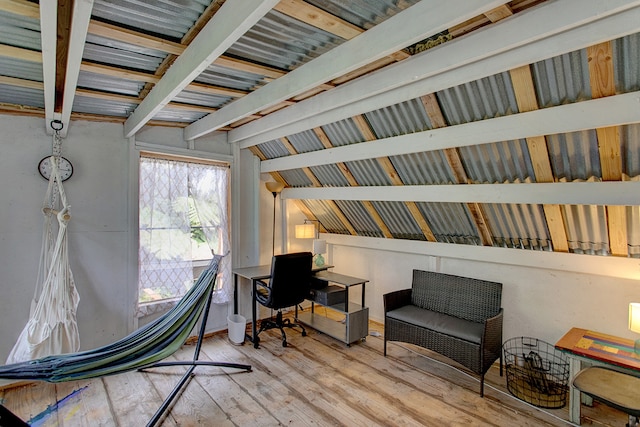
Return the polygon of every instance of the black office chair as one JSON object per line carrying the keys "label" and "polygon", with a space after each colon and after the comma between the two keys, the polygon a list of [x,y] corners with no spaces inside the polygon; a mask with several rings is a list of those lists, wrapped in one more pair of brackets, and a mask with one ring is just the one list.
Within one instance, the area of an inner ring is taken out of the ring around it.
{"label": "black office chair", "polygon": [[[300,327],[302,331],[302,336],[306,336],[306,331],[302,325],[282,318],[282,309],[300,304],[310,295],[310,281],[312,274],[312,255],[309,251],[272,256],[271,275],[268,280],[257,280],[255,299],[262,305],[277,311],[276,318],[265,319],[261,321],[260,328],[258,334],[265,330],[276,328],[280,329],[282,336],[282,344],[284,348],[288,345],[284,328]],[[255,338],[254,347],[259,348],[259,337]]]}

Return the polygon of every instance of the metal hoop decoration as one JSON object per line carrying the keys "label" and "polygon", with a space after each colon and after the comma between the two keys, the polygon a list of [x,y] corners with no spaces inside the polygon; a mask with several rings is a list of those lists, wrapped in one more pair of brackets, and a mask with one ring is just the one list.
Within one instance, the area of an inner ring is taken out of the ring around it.
{"label": "metal hoop decoration", "polygon": [[61,157],[61,147],[62,139],[60,136],[60,131],[63,129],[64,125],[62,121],[56,119],[50,122],[50,126],[54,131],[53,141],[52,148],[52,155],[56,157]]}

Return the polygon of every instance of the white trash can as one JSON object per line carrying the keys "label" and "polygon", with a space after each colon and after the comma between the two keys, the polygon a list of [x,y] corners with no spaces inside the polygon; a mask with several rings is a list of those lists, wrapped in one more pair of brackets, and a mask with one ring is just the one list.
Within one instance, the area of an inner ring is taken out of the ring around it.
{"label": "white trash can", "polygon": [[228,335],[229,339],[233,344],[238,345],[243,345],[245,338],[246,322],[246,318],[238,314],[233,314],[228,316]]}

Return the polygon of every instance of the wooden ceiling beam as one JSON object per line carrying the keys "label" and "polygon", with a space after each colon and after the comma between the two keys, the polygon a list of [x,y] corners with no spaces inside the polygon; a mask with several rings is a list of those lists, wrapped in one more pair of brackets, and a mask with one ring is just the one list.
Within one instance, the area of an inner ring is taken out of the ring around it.
{"label": "wooden ceiling beam", "polygon": [[458,203],[494,203],[568,205],[594,205],[637,206],[640,192],[640,181],[611,181],[607,182],[574,182],[494,184],[456,185],[447,184],[439,185],[368,186],[346,187],[288,188],[285,197],[294,199],[339,200],[400,201]]}
{"label": "wooden ceiling beam", "polygon": [[[93,6],[93,0],[74,0],[72,4],[69,27],[60,30],[60,22],[61,11],[59,5],[59,32],[57,74],[58,77],[62,76],[63,80],[62,93],[60,94],[56,93],[56,104],[58,103],[58,96],[61,96],[60,103],[60,111],[63,127],[59,132],[62,137],[66,136],[70,126],[70,119],[74,102],[87,33]],[[60,44],[61,40],[66,49],[68,49],[65,62],[61,62],[62,57],[60,53],[61,49]],[[59,0],[62,5],[68,2]],[[61,39],[60,35],[61,30],[64,35]],[[57,93],[59,89],[56,84],[56,91]]]}
{"label": "wooden ceiling beam", "polygon": [[217,58],[221,55],[247,31],[257,23],[279,0],[227,0],[220,9],[167,71],[162,78],[153,88],[138,107],[129,117],[125,123],[125,137],[131,137],[150,119],[199,75]]}
{"label": "wooden ceiling beam", "polygon": [[[507,1],[501,0],[482,1],[478,0],[467,0],[462,4],[419,2],[379,24],[362,34],[334,48],[330,51],[304,64],[280,78],[229,104],[213,114],[196,121],[186,129],[185,140],[195,139],[243,117],[300,94],[342,75],[350,72],[443,30],[462,21]],[[274,116],[289,109],[285,109],[267,116]]]}
{"label": "wooden ceiling beam", "polygon": [[545,2],[539,7],[529,9],[510,18],[474,31],[474,37],[455,38],[436,49],[430,49],[408,59],[296,104],[229,132],[229,143],[239,143],[242,148],[341,120],[461,84],[578,49],[603,40],[612,39],[637,32],[636,22],[640,21],[640,8],[637,1],[614,0],[604,3],[588,3],[578,0],[564,0],[560,2]]}
{"label": "wooden ceiling beam", "polygon": [[[587,48],[588,60],[592,98],[601,98],[616,95],[614,76],[612,42],[605,42]],[[602,177],[603,181],[619,181],[623,179],[620,134],[618,126],[596,128]],[[629,255],[627,232],[626,207],[622,206],[607,206],[607,217],[609,244],[611,252],[614,256],[625,256]]]}
{"label": "wooden ceiling beam", "polygon": [[362,144],[351,144],[310,153],[306,153],[268,160],[261,163],[261,172],[266,172],[335,163],[335,158],[344,161],[355,161],[387,156],[392,156],[469,146],[527,138],[533,135],[549,135],[582,131],[600,127],[614,126],[633,123],[640,123],[640,111],[637,107],[640,91],[546,108],[523,113],[514,114],[452,126],[380,139]]}

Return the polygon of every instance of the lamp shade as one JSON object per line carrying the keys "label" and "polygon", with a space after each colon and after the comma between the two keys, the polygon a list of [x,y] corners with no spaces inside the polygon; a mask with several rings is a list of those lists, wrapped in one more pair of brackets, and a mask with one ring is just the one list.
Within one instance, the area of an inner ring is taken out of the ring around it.
{"label": "lamp shade", "polygon": [[265,183],[266,187],[270,192],[275,193],[280,193],[284,188],[284,184],[280,182],[273,181],[269,181]]}
{"label": "lamp shade", "polygon": [[629,329],[634,332],[640,333],[640,303],[629,303]]}
{"label": "lamp shade", "polygon": [[326,252],[327,248],[326,240],[320,239],[314,239],[313,242],[313,254],[322,254]]}
{"label": "lamp shade", "polygon": [[312,239],[316,237],[315,224],[304,224],[302,225],[295,225],[295,237],[299,239]]}

